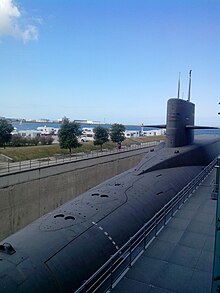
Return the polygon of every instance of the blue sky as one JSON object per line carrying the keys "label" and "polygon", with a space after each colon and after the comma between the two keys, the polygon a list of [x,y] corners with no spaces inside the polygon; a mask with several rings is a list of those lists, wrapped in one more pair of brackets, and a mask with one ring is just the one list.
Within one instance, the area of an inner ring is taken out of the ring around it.
{"label": "blue sky", "polygon": [[181,96],[187,99],[188,81],[188,72],[192,68],[192,101],[196,103],[196,124],[220,125],[220,118],[217,114],[220,110],[220,81],[220,1],[216,0],[91,0],[0,0],[0,95],[1,99],[0,116],[38,119],[42,118],[57,119],[65,116],[71,119],[85,119],[111,123],[140,124],[164,123],[166,118],[166,108],[167,98],[177,96],[178,75],[181,71]]}

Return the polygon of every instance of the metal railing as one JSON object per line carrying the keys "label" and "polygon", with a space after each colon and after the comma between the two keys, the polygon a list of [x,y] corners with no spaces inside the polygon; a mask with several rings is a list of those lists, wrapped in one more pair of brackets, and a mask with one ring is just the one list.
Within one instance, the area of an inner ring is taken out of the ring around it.
{"label": "metal railing", "polygon": [[87,153],[83,152],[81,153],[77,153],[70,155],[57,156],[39,159],[31,160],[16,162],[0,162],[0,176],[3,175],[10,173],[14,173],[28,170],[41,168],[49,166],[62,164],[81,160],[109,155],[126,152],[139,149],[151,147],[155,146],[159,144],[159,142],[155,141],[151,142],[148,142],[142,143],[139,145],[135,144],[130,146],[125,146],[121,149],[120,150],[116,148],[112,150],[103,150],[102,152],[98,151],[91,151]]}
{"label": "metal railing", "polygon": [[216,163],[216,158],[205,168],[189,183],[178,193],[159,211],[126,243],[97,271],[86,281],[83,284],[80,288],[75,291],[75,293],[86,292],[105,292],[112,289],[115,282],[122,277],[158,234],[167,223],[170,219],[185,202],[189,198],[193,192],[198,186],[207,176],[212,170]]}
{"label": "metal railing", "polygon": [[213,266],[212,285],[212,293],[216,293],[220,292],[220,245],[220,189],[219,185],[220,179],[220,158],[219,156],[217,160],[217,164],[216,180],[217,186],[215,186],[216,197],[213,199],[217,199],[216,217],[215,232],[215,238],[214,257]]}

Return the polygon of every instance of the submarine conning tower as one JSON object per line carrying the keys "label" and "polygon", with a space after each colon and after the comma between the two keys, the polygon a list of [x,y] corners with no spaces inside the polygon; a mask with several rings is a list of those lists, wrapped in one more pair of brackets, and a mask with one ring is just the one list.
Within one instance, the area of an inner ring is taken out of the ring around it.
{"label": "submarine conning tower", "polygon": [[190,125],[194,125],[195,106],[192,102],[176,98],[170,98],[167,103],[167,111],[166,134],[166,147],[179,147],[187,145],[192,144],[194,140],[194,129],[190,129],[185,126]]}

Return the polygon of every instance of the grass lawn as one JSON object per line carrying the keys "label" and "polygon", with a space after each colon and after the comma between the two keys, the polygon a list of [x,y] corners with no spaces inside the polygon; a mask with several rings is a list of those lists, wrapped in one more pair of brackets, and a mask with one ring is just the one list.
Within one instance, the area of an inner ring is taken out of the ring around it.
{"label": "grass lawn", "polygon": [[[51,145],[28,146],[24,147],[8,147],[5,149],[1,148],[0,150],[0,154],[3,154],[11,158],[15,161],[31,160],[34,159],[45,158],[50,157],[56,155],[68,155],[69,153],[70,152],[66,149],[61,149],[58,144],[53,144]],[[127,139],[121,144],[128,146],[132,144],[141,144],[141,142],[145,142],[158,140],[159,141],[164,139],[164,136],[154,136],[150,137],[141,137],[129,139]],[[100,146],[94,146],[92,142],[86,142],[88,143],[83,143],[81,147],[72,150],[72,153],[83,152],[87,153],[93,150],[100,150]],[[110,142],[103,144],[103,149],[112,149],[115,147],[115,143]]]}

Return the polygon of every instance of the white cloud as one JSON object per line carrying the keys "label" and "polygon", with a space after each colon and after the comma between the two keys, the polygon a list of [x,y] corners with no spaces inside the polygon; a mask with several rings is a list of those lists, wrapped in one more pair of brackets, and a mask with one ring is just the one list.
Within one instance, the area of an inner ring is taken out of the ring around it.
{"label": "white cloud", "polygon": [[7,35],[12,36],[16,38],[22,39],[24,43],[25,43],[31,40],[37,40],[38,38],[38,31],[36,26],[30,24],[26,24],[24,27],[23,24],[25,20],[22,16],[18,8],[14,5],[12,0],[0,0],[0,35]]}

